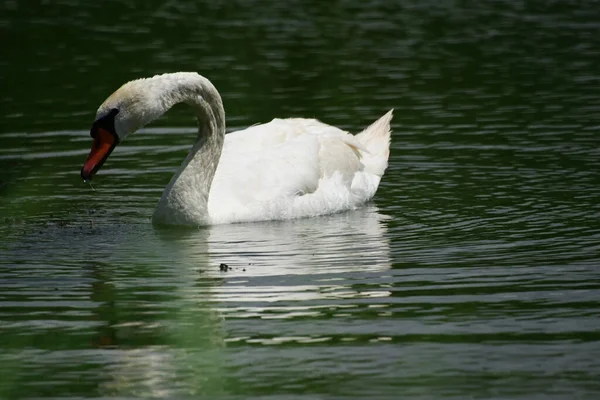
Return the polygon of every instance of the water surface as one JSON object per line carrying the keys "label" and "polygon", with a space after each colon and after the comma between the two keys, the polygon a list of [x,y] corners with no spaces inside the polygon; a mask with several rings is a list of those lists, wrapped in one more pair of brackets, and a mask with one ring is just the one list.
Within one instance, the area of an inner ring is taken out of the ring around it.
{"label": "water surface", "polygon": [[[18,1],[0,4],[0,29],[5,40],[0,66],[0,374],[0,398],[92,398],[389,399],[402,398],[595,399],[600,393],[600,270],[600,97],[598,93],[600,54],[600,8],[578,2],[492,2],[476,3],[404,1],[339,2],[293,1],[276,5],[257,0],[214,3],[108,1],[94,4],[65,1],[26,7]],[[153,228],[149,219],[159,196],[195,138],[194,118],[185,106],[174,107],[167,116],[120,144],[94,181],[95,191],[78,177],[91,143],[88,132],[97,107],[113,90],[129,79],[180,70],[196,70],[211,79],[224,97],[229,131],[286,116],[314,117],[356,133],[393,107],[395,111],[390,165],[374,201],[361,209],[336,215],[293,221],[227,225],[195,230]],[[226,273],[218,269],[222,262],[233,268]]]}

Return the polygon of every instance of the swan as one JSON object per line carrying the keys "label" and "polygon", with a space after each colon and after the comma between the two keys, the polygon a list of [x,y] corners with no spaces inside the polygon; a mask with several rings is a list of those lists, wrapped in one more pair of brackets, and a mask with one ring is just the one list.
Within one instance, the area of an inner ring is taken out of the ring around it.
{"label": "swan", "polygon": [[225,113],[220,94],[208,79],[196,72],[175,72],[130,81],[124,84],[104,101],[99,108],[90,132],[93,141],[90,153],[81,170],[81,177],[86,181],[90,181],[119,143],[129,135],[161,116],[175,104],[185,103],[192,107],[198,120],[198,134],[195,143],[180,167],[166,187],[157,205],[152,218],[154,224],[198,226],[252,221],[286,219],[323,215],[356,208],[373,198],[386,168],[389,154],[391,110],[359,134],[354,135],[314,119],[295,118],[279,119],[225,135]]}

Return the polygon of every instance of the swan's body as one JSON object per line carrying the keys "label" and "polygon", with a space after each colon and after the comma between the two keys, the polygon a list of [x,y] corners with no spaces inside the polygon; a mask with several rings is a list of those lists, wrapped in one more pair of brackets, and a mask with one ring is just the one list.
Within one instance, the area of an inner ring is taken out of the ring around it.
{"label": "swan's body", "polygon": [[[357,136],[313,119],[279,119],[225,135],[225,118],[220,96],[209,80],[195,73],[173,73],[127,83],[107,99],[99,109],[95,125],[113,126],[116,141],[106,155],[97,155],[94,159],[94,147],[82,172],[84,178],[88,180],[108,156],[118,141],[164,113],[173,105],[180,102],[188,103],[195,109],[199,122],[199,132],[197,141],[182,165],[165,189],[153,215],[153,222],[159,224],[188,225],[204,225],[251,221],[295,218],[328,214],[357,207],[373,198],[386,167],[389,153],[391,111]],[[114,120],[106,125],[112,112]]]}

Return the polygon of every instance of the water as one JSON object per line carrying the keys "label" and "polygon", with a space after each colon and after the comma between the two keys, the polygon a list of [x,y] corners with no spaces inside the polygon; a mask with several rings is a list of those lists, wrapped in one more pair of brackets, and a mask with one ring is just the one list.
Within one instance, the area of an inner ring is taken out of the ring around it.
{"label": "water", "polygon": [[[232,2],[101,2],[96,5],[65,0],[29,7],[8,0],[0,5],[0,27],[4,41],[0,70],[0,398],[87,398],[392,399],[399,398],[596,399],[600,393],[600,223],[600,74],[600,11],[593,3],[532,1],[468,3],[407,1],[336,2],[292,1],[276,5],[259,0]],[[284,116],[311,116],[356,133],[391,108],[395,108],[390,166],[374,201],[362,209],[337,215],[296,221],[230,225],[197,230],[157,229],[148,220],[162,190],[194,141],[194,120],[185,106],[176,107],[164,118],[119,145],[94,181],[95,192],[80,180],[79,171],[91,144],[89,129],[97,106],[125,80],[176,70],[197,70],[211,79],[223,95],[230,130]],[[233,269],[221,273],[221,262]]]}

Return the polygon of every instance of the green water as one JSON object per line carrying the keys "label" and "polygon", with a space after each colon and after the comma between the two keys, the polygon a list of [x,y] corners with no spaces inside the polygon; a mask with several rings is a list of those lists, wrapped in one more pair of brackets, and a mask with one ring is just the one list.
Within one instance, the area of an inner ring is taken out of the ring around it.
{"label": "green water", "polygon": [[[594,399],[600,397],[600,8],[594,2],[556,1],[499,2],[409,1],[145,1],[62,2],[3,1],[0,10],[0,398],[400,399]],[[311,116],[356,133],[391,108],[395,108],[390,166],[373,202],[359,210],[321,218],[212,227],[199,230],[155,229],[149,220],[158,198],[194,140],[194,117],[185,106],[177,107],[156,123],[120,144],[90,187],[78,175],[91,143],[89,129],[99,103],[128,79],[181,70],[195,70],[212,80],[223,96],[230,131],[278,117]],[[220,262],[234,267],[230,272],[219,272]]]}

